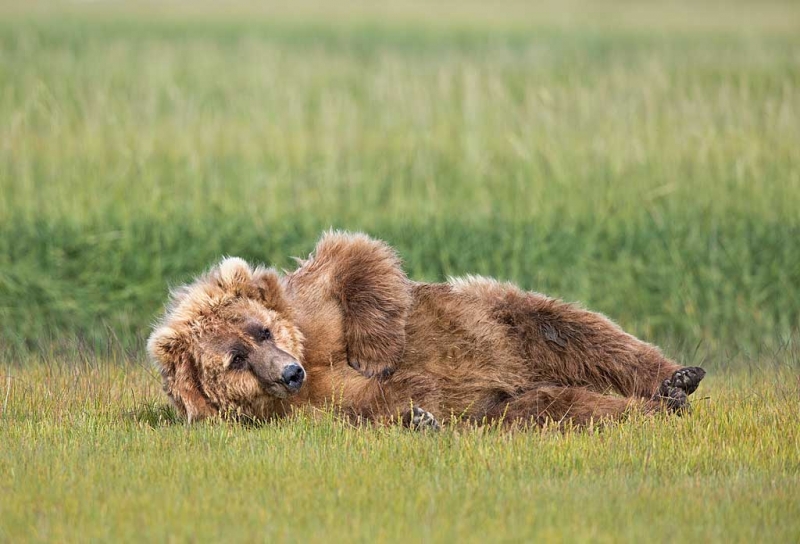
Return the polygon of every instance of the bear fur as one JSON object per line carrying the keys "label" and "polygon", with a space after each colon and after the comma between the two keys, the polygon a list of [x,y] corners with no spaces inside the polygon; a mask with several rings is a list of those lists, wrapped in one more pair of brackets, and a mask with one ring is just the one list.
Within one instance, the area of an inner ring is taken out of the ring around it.
{"label": "bear fur", "polygon": [[[696,367],[685,368],[664,357],[656,347],[637,339],[600,314],[493,279],[471,276],[438,284],[412,282],[404,275],[398,255],[386,244],[362,234],[331,232],[324,234],[312,255],[291,273],[281,274],[270,268],[252,267],[239,258],[228,258],[195,281],[172,292],[167,310],[148,340],[148,351],[163,376],[164,390],[182,415],[191,421],[215,415],[236,414],[259,420],[281,417],[300,407],[336,406],[342,413],[357,420],[417,422],[421,407],[431,421],[455,418],[477,421],[584,423],[618,418],[630,411],[681,411],[706,372]],[[301,373],[302,387],[286,381],[286,371]]]}

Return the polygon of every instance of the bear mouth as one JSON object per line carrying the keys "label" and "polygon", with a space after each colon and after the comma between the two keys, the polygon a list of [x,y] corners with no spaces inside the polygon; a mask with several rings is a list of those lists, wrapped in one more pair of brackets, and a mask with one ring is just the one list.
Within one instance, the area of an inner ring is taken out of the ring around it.
{"label": "bear mouth", "polygon": [[296,388],[292,388],[279,381],[267,381],[259,378],[258,381],[262,391],[268,395],[280,399],[286,399],[298,393],[301,387]]}

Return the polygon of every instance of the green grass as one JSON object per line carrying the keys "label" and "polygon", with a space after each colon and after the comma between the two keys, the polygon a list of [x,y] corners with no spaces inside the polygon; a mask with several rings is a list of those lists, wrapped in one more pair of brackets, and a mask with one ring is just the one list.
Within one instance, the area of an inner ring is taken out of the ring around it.
{"label": "green grass", "polygon": [[0,474],[0,540],[90,541],[396,541],[645,541],[794,542],[800,537],[800,428],[797,424],[800,387],[796,373],[780,367],[732,377],[711,376],[698,394],[710,397],[696,402],[691,417],[639,418],[595,432],[509,432],[451,429],[425,437],[398,429],[356,429],[329,418],[314,422],[302,418],[255,429],[233,424],[202,424],[187,428],[163,408],[159,382],[140,367],[114,365],[102,360],[73,364],[40,364],[13,373],[7,409],[0,420]]}
{"label": "green grass", "polygon": [[[499,540],[798,540],[798,396],[800,296],[800,4],[792,2],[597,2],[384,4],[249,3],[73,3],[0,1],[0,364],[3,410],[0,420],[0,540],[236,538],[240,540],[330,538],[442,541],[487,536]],[[710,368],[710,378],[691,418],[634,420],[599,433],[504,433],[457,431],[425,438],[395,430],[353,430],[335,422],[296,422],[256,429],[225,425],[177,426],[144,363],[143,342],[170,286],[188,279],[225,254],[283,267],[310,251],[322,228],[367,230],[397,246],[413,279],[435,281],[469,272],[499,277],[603,311],[633,333],[664,346],[670,356]]]}

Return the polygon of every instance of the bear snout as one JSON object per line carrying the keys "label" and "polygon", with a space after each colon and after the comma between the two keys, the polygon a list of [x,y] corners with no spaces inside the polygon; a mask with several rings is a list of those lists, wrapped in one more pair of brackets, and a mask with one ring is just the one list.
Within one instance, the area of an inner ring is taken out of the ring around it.
{"label": "bear snout", "polygon": [[295,391],[299,390],[303,383],[305,378],[305,372],[301,366],[295,363],[292,363],[285,368],[282,373],[281,376],[282,381],[290,390]]}

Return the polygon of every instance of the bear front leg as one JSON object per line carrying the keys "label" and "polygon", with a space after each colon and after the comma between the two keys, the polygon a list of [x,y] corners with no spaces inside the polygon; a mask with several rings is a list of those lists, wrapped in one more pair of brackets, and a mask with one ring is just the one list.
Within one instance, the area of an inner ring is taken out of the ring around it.
{"label": "bear front leg", "polygon": [[[386,244],[362,234],[329,232],[322,237],[312,255],[306,260],[300,262],[300,266],[287,280],[288,289],[299,300],[304,300],[325,307],[320,301],[333,302],[340,312],[342,336],[321,349],[331,349],[336,340],[341,340],[341,347],[350,366],[366,377],[386,378],[393,373],[403,356],[406,342],[405,329],[408,312],[412,302],[412,284],[403,272],[398,255]],[[326,321],[334,317],[323,311]],[[312,333],[308,347],[316,340]],[[316,316],[307,316],[307,320],[314,322]]]}
{"label": "bear front leg", "polygon": [[[393,332],[386,330],[393,326],[374,322],[370,323],[366,322],[358,316],[353,316],[349,319],[345,318],[345,332],[347,352],[347,358],[349,366],[366,377],[371,378],[385,379],[392,375],[400,361],[405,347],[405,331]],[[386,325],[386,329],[381,330],[381,325]]]}
{"label": "bear front leg", "polygon": [[413,407],[402,415],[401,422],[403,426],[412,430],[423,431],[439,431],[442,427],[433,414],[417,407]]}
{"label": "bear front leg", "polygon": [[344,335],[349,365],[366,377],[384,379],[392,374],[400,362],[405,351],[406,339],[405,330],[408,312],[411,302],[411,286],[394,255],[384,252],[389,248],[373,248],[376,254],[363,256],[365,261],[350,270],[342,279],[340,298],[343,315]]}
{"label": "bear front leg", "polygon": [[325,289],[338,303],[341,310],[344,340],[349,365],[366,377],[386,378],[395,370],[403,355],[406,342],[405,329],[408,312],[412,301],[411,284],[402,269],[400,258],[387,244],[362,234],[351,234],[332,232],[323,236],[316,248],[313,257],[302,266],[298,272],[305,277],[312,277],[323,284]]}

